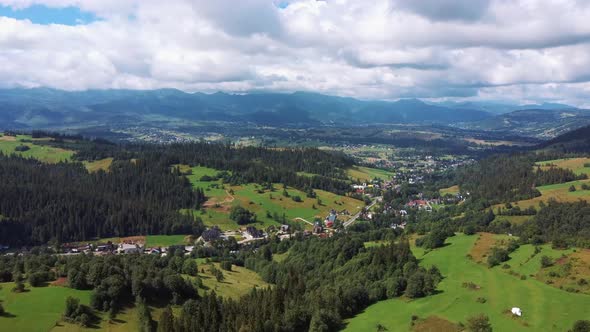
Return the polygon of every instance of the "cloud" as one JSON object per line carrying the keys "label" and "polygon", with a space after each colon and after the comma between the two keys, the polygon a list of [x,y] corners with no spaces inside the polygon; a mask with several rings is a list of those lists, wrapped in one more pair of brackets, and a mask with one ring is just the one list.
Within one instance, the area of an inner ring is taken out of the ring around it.
{"label": "cloud", "polygon": [[590,26],[586,23],[590,15],[590,5],[585,1],[551,0],[472,0],[467,2],[456,0],[376,0],[369,3],[361,0],[294,0],[290,1],[256,0],[172,0],[164,2],[155,0],[0,0],[0,5],[22,8],[38,5],[54,8],[78,7],[81,11],[96,15],[100,20],[70,26],[59,24],[40,25],[26,19],[0,18],[0,86],[44,86],[73,90],[114,88],[147,89],[170,87],[191,91],[240,91],[263,90],[288,92],[304,90],[363,98],[395,99],[404,97],[485,99],[548,100],[586,105],[590,90]]}
{"label": "cloud", "polygon": [[434,21],[462,20],[467,21],[473,21],[482,18],[485,14],[490,4],[490,0],[471,0],[467,1],[461,0],[422,0],[418,1],[412,0],[400,0],[398,2],[399,8],[407,9],[417,14],[428,18]]}

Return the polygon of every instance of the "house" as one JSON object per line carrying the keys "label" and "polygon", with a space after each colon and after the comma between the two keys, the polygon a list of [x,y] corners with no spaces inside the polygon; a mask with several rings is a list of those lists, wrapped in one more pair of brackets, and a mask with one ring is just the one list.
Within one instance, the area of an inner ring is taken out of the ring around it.
{"label": "house", "polygon": [[246,233],[253,237],[254,238],[262,238],[264,237],[264,233],[262,230],[258,230],[258,229],[252,226],[248,226],[246,229]]}
{"label": "house", "polygon": [[314,223],[313,232],[315,234],[319,234],[323,232],[323,228],[320,222],[319,221]]}
{"label": "house", "polygon": [[288,233],[290,228],[290,226],[285,224],[284,224],[280,226],[280,231],[284,233]]}
{"label": "house", "polygon": [[410,207],[411,208],[417,208],[420,210],[432,211],[432,208],[429,203],[425,200],[420,199],[418,200],[414,200],[407,203],[406,206]]}
{"label": "house", "polygon": [[121,243],[116,251],[120,254],[125,254],[142,253],[143,251],[143,246],[137,243]]}

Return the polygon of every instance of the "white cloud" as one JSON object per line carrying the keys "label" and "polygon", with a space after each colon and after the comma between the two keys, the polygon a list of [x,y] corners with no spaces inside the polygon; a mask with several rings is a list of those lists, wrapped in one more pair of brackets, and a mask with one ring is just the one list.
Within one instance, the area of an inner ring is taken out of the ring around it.
{"label": "white cloud", "polygon": [[377,0],[369,2],[358,0],[293,0],[284,9],[277,5],[281,1],[263,0],[169,0],[0,0],[0,4],[21,8],[39,4],[54,8],[74,6],[97,15],[101,20],[78,26],[40,25],[29,21],[0,17],[0,86],[47,86],[65,89],[116,88],[146,89],[172,87],[191,91],[306,90],[365,98],[429,97],[504,98],[523,100],[552,100],[587,105],[590,76],[590,27],[590,7],[586,1],[566,0],[475,0],[468,3],[458,0],[415,1],[405,0]]}

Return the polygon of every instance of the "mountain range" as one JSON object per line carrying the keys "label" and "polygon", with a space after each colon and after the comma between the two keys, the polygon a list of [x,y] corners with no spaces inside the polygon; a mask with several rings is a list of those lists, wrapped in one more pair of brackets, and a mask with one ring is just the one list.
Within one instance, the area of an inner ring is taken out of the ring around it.
{"label": "mountain range", "polygon": [[473,102],[427,102],[416,99],[404,99],[396,101],[370,101],[305,92],[297,92],[289,94],[277,93],[259,93],[231,94],[220,92],[211,94],[199,93],[188,93],[173,89],[149,90],[108,90],[66,91],[44,88],[0,90],[0,126],[4,129],[71,128],[101,125],[105,126],[175,121],[197,122],[202,121],[214,121],[272,126],[302,126],[380,124],[386,123],[409,124],[432,124],[458,126],[464,128],[506,132],[539,137],[553,137],[565,131],[574,129],[590,123],[590,111],[561,104],[517,105],[505,103]]}

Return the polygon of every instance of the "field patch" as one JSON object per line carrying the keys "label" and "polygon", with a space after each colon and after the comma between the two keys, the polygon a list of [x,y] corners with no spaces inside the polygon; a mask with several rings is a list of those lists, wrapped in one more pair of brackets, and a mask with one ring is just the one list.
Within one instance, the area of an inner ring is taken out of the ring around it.
{"label": "field patch", "polygon": [[104,159],[98,160],[90,162],[91,161],[84,161],[83,163],[87,170],[92,173],[92,172],[96,172],[100,170],[107,171],[108,171],[113,161],[113,158],[106,158]]}
{"label": "field patch", "polygon": [[[524,280],[505,272],[499,267],[490,269],[465,257],[476,241],[476,236],[455,235],[447,240],[447,246],[423,254],[415,252],[422,266],[437,265],[444,277],[438,288],[440,292],[436,295],[410,301],[397,298],[376,303],[354,318],[349,320],[345,331],[375,331],[378,323],[391,332],[400,331],[408,331],[412,315],[423,317],[437,316],[453,323],[466,322],[467,318],[483,313],[489,317],[494,331],[564,331],[570,329],[576,320],[587,319],[587,309],[590,305],[589,295],[569,293],[550,286],[532,278]],[[516,306],[523,310],[523,316],[518,319],[504,313]],[[462,286],[466,281],[482,286],[479,290],[474,291]]]}
{"label": "field patch", "polygon": [[[205,288],[203,291],[206,292],[214,291],[219,296],[232,298],[236,299],[248,293],[254,288],[264,288],[269,286],[257,273],[243,267],[232,265],[232,271],[221,270],[220,263],[205,263],[201,262],[198,262],[199,276],[201,279]],[[217,269],[222,271],[224,278],[223,280],[218,282],[216,278],[211,272],[211,268],[212,264]]]}
{"label": "field patch", "polygon": [[443,188],[439,190],[440,194],[444,196],[445,195],[449,194],[451,195],[455,195],[459,193],[460,191],[460,189],[458,185],[455,185],[447,188]]}
{"label": "field patch", "polygon": [[14,283],[1,283],[0,296],[1,303],[8,315],[0,316],[0,331],[19,331],[44,332],[50,330],[57,322],[61,320],[61,316],[65,309],[65,301],[68,296],[79,298],[82,304],[89,304],[91,291],[81,291],[59,286],[31,287],[26,283],[28,291],[23,293],[14,293],[10,290],[14,287]]}
{"label": "field patch", "polygon": [[[74,151],[45,145],[34,144],[35,141],[43,141],[43,139],[34,139],[29,135],[19,135],[15,137],[7,136],[0,137],[0,152],[6,155],[16,154],[25,158],[33,158],[43,162],[52,163],[57,163],[63,161],[70,161],[75,152]],[[23,146],[28,147],[28,151],[15,151],[16,148]]]}
{"label": "field patch", "polygon": [[505,247],[508,241],[516,238],[505,235],[488,233],[484,232],[485,233],[478,233],[479,235],[469,253],[474,262],[485,264],[490,253],[493,247]]}
{"label": "field patch", "polygon": [[395,174],[395,173],[380,169],[358,166],[356,166],[351,168],[347,169],[347,175],[355,181],[362,182],[370,182],[375,178],[379,178],[383,180],[388,180],[392,178]]}
{"label": "field patch", "polygon": [[[547,203],[551,198],[559,202],[576,202],[580,200],[590,201],[590,190],[582,190],[582,184],[590,185],[590,179],[585,180],[574,181],[558,184],[549,185],[537,187],[537,189],[541,192],[541,196],[526,200],[524,200],[512,203],[513,205],[518,206],[523,209],[533,206],[538,208],[541,201]],[[503,203],[494,206],[493,208],[504,207]],[[576,191],[568,191],[571,186],[575,187]]]}
{"label": "field patch", "polygon": [[161,247],[165,248],[174,245],[184,245],[188,244],[190,237],[186,235],[148,235],[145,239],[146,243],[146,247]]}
{"label": "field patch", "polygon": [[585,164],[590,164],[590,158],[568,158],[564,159],[560,159],[537,162],[536,165],[541,166],[542,169],[546,169],[552,167],[556,167],[561,168],[568,169],[572,170],[575,174],[579,175],[582,174],[586,174],[590,176],[590,167],[585,167]]}
{"label": "field patch", "polygon": [[536,276],[537,279],[560,289],[570,292],[578,292],[590,294],[590,249],[584,249],[555,257],[551,257],[553,264],[548,267],[540,269]]}
{"label": "field patch", "polygon": [[437,316],[430,316],[424,319],[419,319],[415,321],[411,329],[412,332],[456,332],[461,331],[458,325]]}

